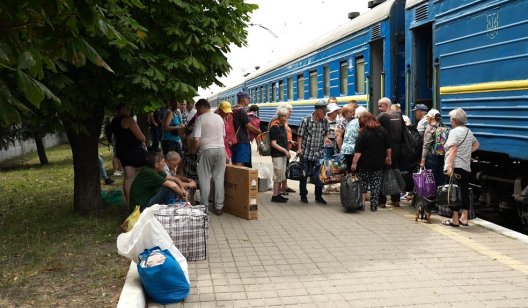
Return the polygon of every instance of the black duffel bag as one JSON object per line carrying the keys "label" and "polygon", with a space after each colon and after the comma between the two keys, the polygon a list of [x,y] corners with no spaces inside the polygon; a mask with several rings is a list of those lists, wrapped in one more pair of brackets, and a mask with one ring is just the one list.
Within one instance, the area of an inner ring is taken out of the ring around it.
{"label": "black duffel bag", "polygon": [[307,177],[303,164],[298,160],[298,158],[300,156],[296,156],[289,164],[287,168],[287,174],[286,174],[288,179],[298,181]]}

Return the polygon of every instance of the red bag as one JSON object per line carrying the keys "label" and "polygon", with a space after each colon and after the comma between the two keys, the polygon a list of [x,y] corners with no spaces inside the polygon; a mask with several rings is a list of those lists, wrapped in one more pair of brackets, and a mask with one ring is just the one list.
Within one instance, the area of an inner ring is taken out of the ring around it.
{"label": "red bag", "polygon": [[[252,126],[258,129],[260,128],[260,119],[252,112],[248,112],[249,121]],[[257,137],[256,134],[252,133],[253,132],[248,131],[248,138],[250,142],[254,140]]]}

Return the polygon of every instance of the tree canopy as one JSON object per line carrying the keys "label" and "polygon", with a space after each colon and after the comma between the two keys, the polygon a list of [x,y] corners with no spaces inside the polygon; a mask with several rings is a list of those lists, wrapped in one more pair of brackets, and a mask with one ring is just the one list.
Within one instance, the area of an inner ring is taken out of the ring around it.
{"label": "tree canopy", "polygon": [[[73,153],[76,178],[74,202],[81,212],[90,212],[101,204],[94,200],[100,189],[98,185],[89,192],[82,191],[82,185],[98,176],[92,173],[86,178],[87,169],[97,165],[97,142],[105,109],[112,110],[115,105],[122,102],[130,104],[136,112],[150,110],[161,105],[163,100],[169,98],[186,99],[195,96],[198,87],[207,87],[214,83],[220,84],[218,78],[227,74],[231,68],[225,55],[230,51],[229,45],[244,46],[247,35],[246,28],[252,11],[258,7],[240,0],[207,0],[193,1],[171,0],[104,0],[6,0],[0,2],[0,89],[0,128],[19,123],[28,115],[35,117],[34,109],[47,105],[46,118],[41,120],[56,122],[68,135]],[[75,161],[84,155],[95,156],[84,164]],[[85,201],[89,194],[93,197]]]}

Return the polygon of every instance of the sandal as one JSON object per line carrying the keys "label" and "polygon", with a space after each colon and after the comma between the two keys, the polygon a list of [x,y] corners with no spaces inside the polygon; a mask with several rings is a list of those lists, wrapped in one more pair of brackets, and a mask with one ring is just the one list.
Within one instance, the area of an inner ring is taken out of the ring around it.
{"label": "sandal", "polygon": [[446,220],[442,222],[443,225],[448,226],[455,227],[459,227],[459,224],[455,224],[451,221],[453,220]]}
{"label": "sandal", "polygon": [[290,193],[295,193],[296,191],[292,189],[289,187],[283,191]]}
{"label": "sandal", "polygon": [[464,223],[460,220],[459,219],[459,224],[462,226],[466,226],[466,227],[470,225],[468,223]]}

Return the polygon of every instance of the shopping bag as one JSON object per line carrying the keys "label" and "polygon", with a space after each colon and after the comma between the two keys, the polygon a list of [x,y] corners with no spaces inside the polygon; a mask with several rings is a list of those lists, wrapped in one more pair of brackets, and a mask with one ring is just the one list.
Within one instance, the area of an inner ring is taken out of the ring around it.
{"label": "shopping bag", "polygon": [[397,169],[393,169],[387,168],[383,173],[381,189],[382,195],[391,195],[400,194],[405,188],[405,182],[401,175],[400,171]]}
{"label": "shopping bag", "polygon": [[117,239],[117,248],[119,254],[137,263],[139,263],[138,255],[146,249],[158,246],[163,250],[168,249],[179,264],[185,274],[187,281],[189,281],[187,260],[176,247],[168,233],[159,221],[154,216],[154,214],[161,206],[156,204],[145,209],[140,215],[139,219],[134,226],[131,231],[119,235]]}
{"label": "shopping bag", "polygon": [[355,174],[349,174],[344,176],[341,182],[340,193],[340,200],[342,205],[347,212],[361,208],[362,195],[360,187],[360,183],[359,180]]}
{"label": "shopping bag", "polygon": [[260,162],[258,169],[258,191],[260,192],[264,192],[272,189],[272,176],[270,170],[265,166],[261,163]]}
{"label": "shopping bag", "polygon": [[144,289],[151,299],[155,302],[161,304],[170,304],[180,302],[188,296],[190,289],[190,285],[181,267],[169,250],[163,250],[159,247],[154,247],[150,249],[146,249],[138,256],[139,262],[137,266],[138,273]]}
{"label": "shopping bag", "polygon": [[433,173],[431,169],[420,169],[417,173],[413,173],[413,177],[414,189],[417,194],[418,195],[429,199],[435,197],[437,193],[437,188]]}
{"label": "shopping bag", "polygon": [[136,206],[134,210],[127,218],[123,223],[121,226],[123,232],[127,232],[131,230],[136,223],[140,216],[140,205]]}
{"label": "shopping bag", "polygon": [[[438,215],[445,217],[451,218],[453,213],[453,207],[451,207],[443,200],[438,201],[438,196],[437,199],[437,204],[436,204],[438,212]],[[476,213],[474,207],[474,198],[472,188],[469,188],[469,196],[470,204],[468,214],[468,219],[470,220],[476,218]],[[460,208],[459,213],[460,216],[462,211],[462,210]]]}

